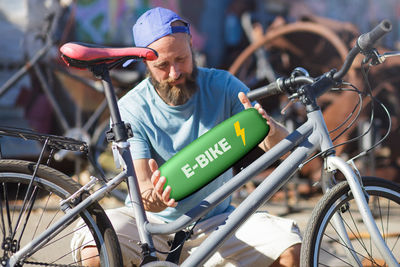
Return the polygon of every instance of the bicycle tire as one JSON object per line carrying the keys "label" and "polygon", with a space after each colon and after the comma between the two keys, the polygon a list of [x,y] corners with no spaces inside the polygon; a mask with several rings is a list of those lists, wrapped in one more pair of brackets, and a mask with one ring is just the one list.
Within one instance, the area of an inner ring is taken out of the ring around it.
{"label": "bicycle tire", "polygon": [[[32,194],[27,198],[29,202],[25,209],[23,204],[28,185],[31,179],[36,163],[20,160],[0,159],[0,202],[1,214],[0,223],[1,229],[0,233],[2,260],[6,260],[21,247],[29,242],[40,233],[46,229],[60,216],[64,214],[60,208],[59,202],[81,187],[80,185],[64,174],[52,168],[43,165],[39,167],[33,186]],[[82,227],[86,227],[91,233],[100,258],[101,266],[122,266],[122,258],[117,237],[109,220],[101,206],[96,202],[80,213],[78,217],[59,233],[53,237],[30,255],[22,260],[19,264],[24,264],[56,266],[83,266],[82,261],[75,260],[72,254],[77,254],[77,248],[72,249],[71,241],[77,230],[77,221],[84,222]],[[5,248],[10,244],[14,245],[14,250]],[[21,213],[21,219],[17,219]]]}
{"label": "bicycle tire", "polygon": [[[376,247],[373,246],[371,239],[360,216],[355,202],[347,181],[343,181],[335,186],[324,195],[320,200],[313,211],[305,233],[301,251],[301,266],[352,266],[350,259],[345,254],[352,250],[363,266],[386,266]],[[363,177],[362,181],[369,200],[368,202],[381,234],[391,250],[393,251],[398,263],[400,260],[400,223],[400,186],[390,181],[375,177]],[[347,247],[339,236],[331,221],[332,217],[335,213],[340,215],[344,222],[344,225],[354,250]]]}

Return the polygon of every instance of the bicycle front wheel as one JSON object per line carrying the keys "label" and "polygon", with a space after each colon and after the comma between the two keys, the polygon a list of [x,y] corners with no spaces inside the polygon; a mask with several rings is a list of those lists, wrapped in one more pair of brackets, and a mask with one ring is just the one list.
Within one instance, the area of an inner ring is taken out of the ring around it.
{"label": "bicycle front wheel", "polygon": [[[327,192],[315,208],[312,214],[306,230],[302,246],[301,257],[302,266],[356,266],[360,265],[365,266],[387,266],[377,249],[372,242],[371,237],[362,221],[361,216],[347,182],[345,181],[340,183]],[[384,240],[396,258],[398,263],[400,260],[400,189],[399,185],[383,179],[374,177],[364,177],[363,182],[369,205],[376,223]],[[339,225],[337,221],[344,222]]]}
{"label": "bicycle front wheel", "polygon": [[[58,171],[46,166],[40,166],[34,181],[28,190],[32,178],[32,174],[35,167],[35,163],[19,160],[5,160],[0,160],[0,206],[1,210],[0,227],[1,252],[2,262],[6,262],[16,252],[48,228],[64,214],[59,203],[81,187],[69,177]],[[21,260],[18,264],[25,265],[74,266],[85,266],[88,259],[82,259],[80,255],[80,249],[87,245],[96,247],[98,254],[93,256],[98,258],[103,266],[122,266],[122,259],[116,235],[109,220],[98,203],[94,203],[90,207],[83,211],[72,221],[56,234],[37,248],[31,249]],[[86,239],[77,238],[82,232],[87,232]],[[86,240],[80,243],[76,240]]]}

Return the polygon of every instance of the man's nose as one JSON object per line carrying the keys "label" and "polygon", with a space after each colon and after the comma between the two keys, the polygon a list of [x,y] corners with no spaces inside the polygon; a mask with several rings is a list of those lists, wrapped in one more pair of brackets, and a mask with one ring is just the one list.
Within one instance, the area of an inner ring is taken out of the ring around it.
{"label": "man's nose", "polygon": [[169,78],[175,80],[176,80],[180,77],[181,73],[178,67],[179,66],[174,65],[171,65],[169,74]]}

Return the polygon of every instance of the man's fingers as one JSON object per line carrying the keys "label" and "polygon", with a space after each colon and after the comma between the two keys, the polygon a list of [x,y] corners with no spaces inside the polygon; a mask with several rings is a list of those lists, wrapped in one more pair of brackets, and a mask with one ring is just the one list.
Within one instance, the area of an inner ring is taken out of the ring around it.
{"label": "man's fingers", "polygon": [[257,103],[254,107],[259,113],[260,114],[267,120],[269,121],[270,118],[267,113],[259,103]]}
{"label": "man's fingers", "polygon": [[162,194],[162,198],[165,203],[167,203],[169,200],[169,196],[171,191],[171,187],[169,186],[167,186],[163,192]]}
{"label": "man's fingers", "polygon": [[160,195],[158,196],[162,196],[163,192],[163,188],[166,180],[163,176],[159,178],[157,183],[156,183],[154,187],[156,192]]}
{"label": "man's fingers", "polygon": [[240,101],[246,110],[247,109],[252,107],[252,105],[250,101],[246,95],[242,92],[241,91],[238,95],[238,97]]}
{"label": "man's fingers", "polygon": [[174,199],[170,199],[167,204],[168,207],[176,207],[178,203],[177,202],[176,203]]}
{"label": "man's fingers", "polygon": [[155,172],[158,168],[158,164],[157,163],[154,159],[150,159],[148,162],[151,172]]}
{"label": "man's fingers", "polygon": [[150,159],[148,163],[151,171],[152,172],[151,181],[154,187],[154,190],[162,202],[166,205],[170,207],[174,207],[177,206],[177,201],[176,203],[174,199],[170,199],[171,187],[167,186],[164,191],[164,186],[166,182],[166,179],[163,175],[162,177],[160,172],[158,169],[158,165],[154,159]]}
{"label": "man's fingers", "polygon": [[174,199],[170,199],[171,187],[169,186],[167,186],[164,191],[162,195],[162,198],[164,202],[165,203],[169,206],[173,206],[175,205],[175,201]]}
{"label": "man's fingers", "polygon": [[151,181],[154,187],[156,184],[157,184],[160,177],[160,172],[161,171],[157,170],[153,172],[151,177]]}

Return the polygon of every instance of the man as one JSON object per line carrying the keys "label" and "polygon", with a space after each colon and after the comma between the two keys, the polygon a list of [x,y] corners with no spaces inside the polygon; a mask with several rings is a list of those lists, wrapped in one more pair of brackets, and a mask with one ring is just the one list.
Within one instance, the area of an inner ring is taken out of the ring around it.
{"label": "man", "polygon": [[[136,46],[148,47],[158,51],[158,60],[146,62],[149,76],[121,99],[119,103],[122,119],[132,125],[134,137],[130,139],[131,151],[145,209],[151,222],[169,222],[174,220],[197,204],[206,196],[232,177],[232,171],[229,170],[200,190],[178,203],[170,197],[171,188],[168,186],[163,190],[166,179],[160,176],[159,166],[184,147],[221,122],[246,108],[253,108],[245,94],[250,89],[226,71],[196,67],[193,56],[189,24],[172,11],[161,8],[154,8],[143,14],[132,28]],[[275,217],[265,213],[257,213],[250,217],[246,223],[207,261],[206,266],[297,266],[301,241],[296,224],[292,221]],[[140,264],[140,249],[137,245],[138,237],[133,212],[128,206],[108,211],[109,216],[118,235],[125,265]],[[230,204],[230,199],[226,199],[200,221],[194,229],[194,234],[184,244],[181,260],[187,257],[218,225],[222,224],[233,208]],[[267,150],[287,135],[286,130],[270,118],[258,103],[254,107],[266,118],[270,127],[270,131],[266,139],[259,145]],[[155,236],[154,244],[160,250],[168,251],[169,236]],[[92,247],[86,247],[81,253],[83,258],[90,254]]]}

